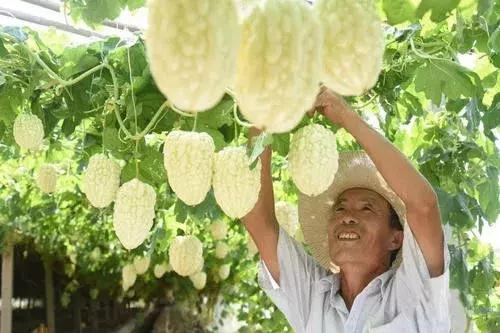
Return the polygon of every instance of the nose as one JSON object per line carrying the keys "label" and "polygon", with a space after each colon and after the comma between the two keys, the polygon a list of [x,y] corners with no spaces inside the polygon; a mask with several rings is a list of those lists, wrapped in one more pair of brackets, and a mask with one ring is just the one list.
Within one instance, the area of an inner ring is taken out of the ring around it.
{"label": "nose", "polygon": [[358,223],[356,219],[350,214],[345,214],[342,218],[341,220],[342,224],[348,224],[348,225],[352,224],[356,224]]}

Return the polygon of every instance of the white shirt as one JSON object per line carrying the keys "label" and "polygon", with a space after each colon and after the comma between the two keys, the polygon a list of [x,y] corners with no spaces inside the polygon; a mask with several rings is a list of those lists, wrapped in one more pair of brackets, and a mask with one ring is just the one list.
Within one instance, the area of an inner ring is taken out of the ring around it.
{"label": "white shirt", "polygon": [[293,329],[298,333],[366,333],[370,332],[425,333],[450,332],[450,324],[448,308],[449,280],[449,255],[445,241],[443,252],[445,260],[444,273],[440,276],[431,278],[421,251],[407,224],[404,228],[404,239],[402,249],[403,262],[398,269],[390,269],[372,280],[355,299],[350,312],[346,307],[343,299],[339,294],[339,275],[327,271],[305,252],[304,248],[287,234],[285,230],[280,227],[277,250],[280,269],[280,285],[275,282],[264,263],[261,259],[258,280],[261,287],[286,317]]}

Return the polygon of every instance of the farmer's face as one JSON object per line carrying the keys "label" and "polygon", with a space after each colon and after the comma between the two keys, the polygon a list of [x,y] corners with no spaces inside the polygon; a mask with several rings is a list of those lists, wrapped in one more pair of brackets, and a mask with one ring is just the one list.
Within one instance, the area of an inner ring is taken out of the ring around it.
{"label": "farmer's face", "polygon": [[396,230],[390,227],[390,204],[379,194],[371,190],[360,188],[353,188],[343,192],[333,206],[333,214],[328,226],[329,256],[335,264],[341,267],[346,264],[354,264],[372,267],[383,265],[389,266],[390,256],[391,251],[400,247],[402,240],[402,231]]}

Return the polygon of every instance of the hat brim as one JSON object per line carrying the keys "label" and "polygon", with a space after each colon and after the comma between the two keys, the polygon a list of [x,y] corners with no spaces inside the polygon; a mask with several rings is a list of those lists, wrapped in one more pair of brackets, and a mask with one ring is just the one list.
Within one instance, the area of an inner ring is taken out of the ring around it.
{"label": "hat brim", "polygon": [[[305,243],[309,245],[313,256],[325,269],[333,271],[329,254],[328,238],[327,233],[328,222],[331,218],[333,213],[333,206],[339,195],[348,189],[355,188],[364,188],[376,192],[385,198],[391,205],[398,216],[403,227],[406,223],[406,209],[404,204],[388,185],[371,160],[365,152],[361,151],[354,152],[344,152],[339,154],[339,167],[332,183],[326,191],[317,196],[309,196],[299,192],[298,208],[299,212],[299,220],[304,237]],[[401,250],[391,266],[395,268],[401,264]]]}

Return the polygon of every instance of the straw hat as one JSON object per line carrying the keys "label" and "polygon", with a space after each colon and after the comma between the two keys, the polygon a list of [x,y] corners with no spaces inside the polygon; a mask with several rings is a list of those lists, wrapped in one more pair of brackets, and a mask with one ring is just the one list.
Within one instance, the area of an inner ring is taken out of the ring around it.
{"label": "straw hat", "polygon": [[[305,242],[310,246],[313,257],[325,268],[334,272],[338,272],[338,267],[332,264],[329,255],[327,228],[328,223],[333,213],[333,205],[340,194],[346,190],[352,188],[364,188],[376,192],[385,198],[391,205],[397,214],[403,227],[406,225],[406,209],[404,204],[388,185],[376,168],[372,161],[365,152],[359,151],[354,152],[344,152],[339,154],[339,167],[332,184],[326,191],[317,196],[310,196],[300,193],[298,205],[299,213],[299,219],[303,233]],[[392,264],[392,268],[398,267],[401,261],[401,249],[396,259]]]}

